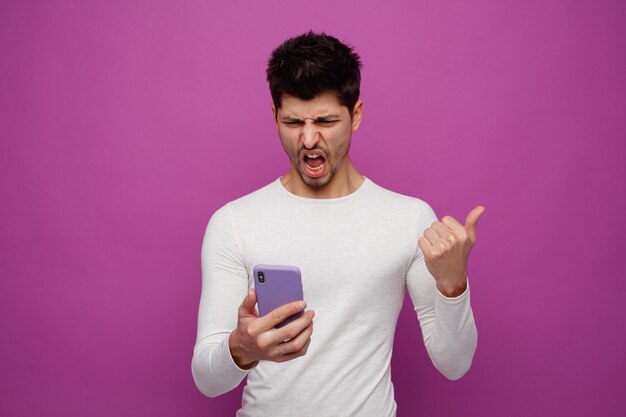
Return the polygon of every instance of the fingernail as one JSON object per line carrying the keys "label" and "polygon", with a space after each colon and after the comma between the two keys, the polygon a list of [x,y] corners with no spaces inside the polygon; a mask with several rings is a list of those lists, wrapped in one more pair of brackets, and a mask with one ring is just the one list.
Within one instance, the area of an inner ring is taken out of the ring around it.
{"label": "fingernail", "polygon": [[304,301],[300,301],[297,305],[298,308],[300,309],[304,309],[306,307],[306,303]]}

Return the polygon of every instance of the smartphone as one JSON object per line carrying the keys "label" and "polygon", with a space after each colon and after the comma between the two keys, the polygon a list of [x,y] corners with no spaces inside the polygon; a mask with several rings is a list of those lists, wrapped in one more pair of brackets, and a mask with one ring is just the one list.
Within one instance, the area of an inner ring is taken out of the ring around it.
{"label": "smartphone", "polygon": [[[301,279],[301,271],[297,266],[259,264],[254,266],[253,270],[259,315],[264,316],[276,308],[294,301],[304,300]],[[303,315],[303,311],[299,311],[274,327],[280,328]]]}

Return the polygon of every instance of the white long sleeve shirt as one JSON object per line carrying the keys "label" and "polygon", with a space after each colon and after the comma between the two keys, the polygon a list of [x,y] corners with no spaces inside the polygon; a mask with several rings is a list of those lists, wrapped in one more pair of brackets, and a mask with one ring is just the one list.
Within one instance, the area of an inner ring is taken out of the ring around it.
{"label": "white long sleeve shirt", "polygon": [[[256,191],[224,205],[213,214],[207,226],[201,250],[202,284],[197,333],[192,362],[192,374],[196,385],[203,394],[214,397],[233,389],[247,376],[242,401],[237,417],[279,417],[396,416],[396,405],[390,372],[393,338],[406,287],[414,305],[427,351],[435,367],[450,380],[458,379],[469,369],[477,344],[477,332],[470,303],[469,283],[464,293],[454,298],[446,297],[437,290],[434,279],[425,266],[423,254],[417,243],[424,230],[437,220],[435,213],[425,201],[386,190],[366,178],[361,187],[347,196],[328,199],[315,199],[298,196],[286,190],[278,179]],[[301,269],[303,290],[308,309],[315,310],[314,327],[309,348],[304,356],[285,362],[261,361],[252,369],[242,370],[234,362],[228,346],[228,337],[237,324],[239,306],[254,283],[252,272],[255,264],[295,265]]]}

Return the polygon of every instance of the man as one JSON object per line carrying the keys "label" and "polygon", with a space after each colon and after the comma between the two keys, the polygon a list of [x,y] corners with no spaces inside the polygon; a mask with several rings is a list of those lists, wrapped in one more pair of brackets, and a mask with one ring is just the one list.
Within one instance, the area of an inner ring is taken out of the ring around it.
{"label": "man", "polygon": [[[349,154],[352,133],[360,127],[363,105],[359,95],[361,61],[358,54],[332,36],[310,32],[285,41],[273,52],[266,71],[272,97],[272,111],[279,137],[292,165],[288,173],[262,188],[225,205],[212,214],[202,244],[202,290],[199,310],[197,339],[192,360],[192,374],[199,390],[211,398],[233,389],[248,376],[238,417],[281,416],[396,416],[396,404],[389,370],[396,323],[407,287],[414,304],[427,351],[435,367],[449,379],[459,379],[469,368],[477,345],[477,333],[472,313],[466,271],[468,255],[475,241],[476,224],[485,207],[479,206],[470,212],[464,225],[447,215],[439,222],[430,206],[424,201],[384,189],[359,173],[352,163]],[[295,302],[280,307],[265,316],[258,317],[252,272],[255,264],[294,265],[300,267],[306,307]],[[305,314],[282,328],[273,328],[283,319],[305,309]]]}

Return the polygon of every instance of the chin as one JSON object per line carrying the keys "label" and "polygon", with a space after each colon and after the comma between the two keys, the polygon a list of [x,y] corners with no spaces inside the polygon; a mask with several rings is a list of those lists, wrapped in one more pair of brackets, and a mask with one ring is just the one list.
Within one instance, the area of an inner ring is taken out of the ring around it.
{"label": "chin", "polygon": [[318,178],[312,179],[307,177],[303,177],[302,179],[304,183],[308,186],[316,188],[320,188],[327,185],[330,181],[330,178]]}
{"label": "chin", "polygon": [[329,184],[333,176],[334,172],[335,171],[331,171],[330,174],[319,178],[312,178],[308,176],[305,172],[298,171],[300,177],[305,185],[315,188],[320,188],[325,186]]}

